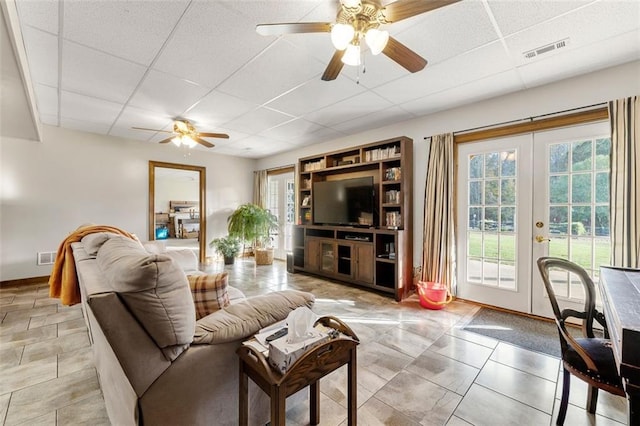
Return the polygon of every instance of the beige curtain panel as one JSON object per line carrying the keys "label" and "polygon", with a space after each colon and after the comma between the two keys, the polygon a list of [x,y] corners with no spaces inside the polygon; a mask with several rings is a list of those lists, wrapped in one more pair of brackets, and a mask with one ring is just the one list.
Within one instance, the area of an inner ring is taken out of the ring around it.
{"label": "beige curtain panel", "polygon": [[455,263],[454,204],[453,200],[454,182],[454,140],[452,132],[431,137],[425,190],[423,240],[422,275],[422,281],[438,282],[447,286],[452,294],[455,294],[455,281],[454,277]]}
{"label": "beige curtain panel", "polygon": [[609,112],[611,131],[611,151],[610,222],[612,251],[611,261],[613,266],[636,268],[640,268],[640,176],[637,171],[640,163],[640,97],[636,96],[609,102]]}
{"label": "beige curtain panel", "polygon": [[254,184],[253,199],[253,203],[261,207],[266,208],[267,204],[267,187],[268,175],[267,170],[260,170],[258,171],[254,171]]}

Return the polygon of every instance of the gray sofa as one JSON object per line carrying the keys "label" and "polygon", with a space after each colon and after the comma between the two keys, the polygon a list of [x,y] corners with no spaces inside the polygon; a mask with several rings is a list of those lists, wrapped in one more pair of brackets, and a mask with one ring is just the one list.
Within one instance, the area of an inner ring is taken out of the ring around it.
{"label": "gray sofa", "polygon": [[[231,305],[196,321],[192,296],[184,270],[185,253],[149,253],[139,242],[120,236],[91,234],[72,245],[82,298],[82,306],[89,330],[96,367],[110,420],[113,425],[234,425],[238,423],[238,361],[235,352],[241,342],[262,328],[285,318],[289,312],[300,306],[312,306],[314,299],[310,293],[287,290],[246,298],[236,289],[230,289]],[[269,401],[264,393],[250,382],[250,424],[266,424],[269,419]],[[305,392],[291,397],[298,400],[307,397]]]}

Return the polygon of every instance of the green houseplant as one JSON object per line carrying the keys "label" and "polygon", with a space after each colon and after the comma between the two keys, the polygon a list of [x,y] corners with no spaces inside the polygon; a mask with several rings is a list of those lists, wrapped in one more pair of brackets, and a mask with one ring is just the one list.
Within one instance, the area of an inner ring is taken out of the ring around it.
{"label": "green houseplant", "polygon": [[[278,226],[277,217],[270,212],[269,210],[252,203],[246,203],[239,206],[228,218],[228,231],[230,236],[238,238],[245,242],[250,244],[253,249],[256,256],[256,263],[261,264],[270,264],[273,259],[273,251],[271,247],[271,234],[278,230]],[[263,262],[262,257],[266,254],[268,259]]]}
{"label": "green houseplant", "polygon": [[210,242],[210,246],[223,256],[224,260],[224,264],[233,264],[235,258],[240,251],[241,246],[240,241],[237,237],[227,236],[225,237],[215,238]]}

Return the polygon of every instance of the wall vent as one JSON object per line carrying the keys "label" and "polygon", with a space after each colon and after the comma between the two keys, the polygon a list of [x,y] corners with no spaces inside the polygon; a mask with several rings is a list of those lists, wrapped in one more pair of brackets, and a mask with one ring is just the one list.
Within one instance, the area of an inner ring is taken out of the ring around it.
{"label": "wall vent", "polygon": [[54,263],[55,261],[56,256],[57,252],[55,251],[50,251],[46,252],[38,252],[37,255],[37,265],[49,265]]}
{"label": "wall vent", "polygon": [[523,52],[523,56],[527,59],[533,59],[543,54],[557,50],[565,47],[569,45],[569,38],[567,38],[531,50]]}

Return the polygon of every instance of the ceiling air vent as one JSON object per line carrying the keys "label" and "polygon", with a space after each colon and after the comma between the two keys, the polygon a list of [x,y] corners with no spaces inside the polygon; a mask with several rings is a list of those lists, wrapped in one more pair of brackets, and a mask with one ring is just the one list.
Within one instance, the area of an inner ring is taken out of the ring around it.
{"label": "ceiling air vent", "polygon": [[569,45],[569,37],[537,48],[535,49],[523,52],[525,59],[532,59],[544,54],[563,48]]}

